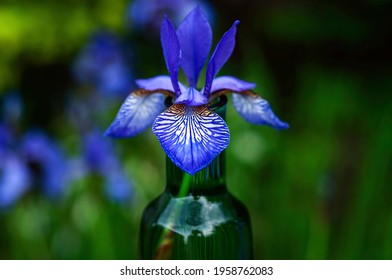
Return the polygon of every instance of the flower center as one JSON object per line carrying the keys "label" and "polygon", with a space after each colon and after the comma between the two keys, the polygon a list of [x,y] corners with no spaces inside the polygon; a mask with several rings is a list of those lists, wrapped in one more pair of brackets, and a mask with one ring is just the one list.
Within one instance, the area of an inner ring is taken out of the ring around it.
{"label": "flower center", "polygon": [[207,97],[202,94],[201,92],[196,89],[192,87],[191,87],[182,92],[180,96],[176,99],[175,104],[184,104],[188,106],[198,106],[203,105],[208,103]]}

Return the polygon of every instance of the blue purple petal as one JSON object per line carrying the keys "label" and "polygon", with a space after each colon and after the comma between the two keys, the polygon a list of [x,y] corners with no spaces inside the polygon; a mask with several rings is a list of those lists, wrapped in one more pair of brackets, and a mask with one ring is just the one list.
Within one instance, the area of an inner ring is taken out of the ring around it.
{"label": "blue purple petal", "polygon": [[201,93],[201,92],[196,89],[191,87],[184,91],[182,93],[176,100],[175,103],[178,104],[185,104],[188,106],[197,106],[204,105],[208,103],[207,97]]}
{"label": "blue purple petal", "polygon": [[272,127],[276,129],[286,129],[290,126],[288,124],[279,120],[270,107],[269,103],[263,99],[259,96],[251,92],[244,93],[238,94],[233,94],[233,105],[235,109],[244,119],[250,123],[258,125],[266,125]]}
{"label": "blue purple petal", "polygon": [[158,116],[153,126],[153,131],[156,135],[168,157],[179,167],[188,173],[192,175],[209,165],[219,153],[221,153],[228,145],[230,141],[230,134],[227,126],[223,119],[217,114],[209,109],[205,106],[190,107],[182,104],[175,104]]}
{"label": "blue purple petal", "polygon": [[190,86],[196,88],[199,75],[207,59],[212,43],[212,31],[209,23],[200,8],[198,6],[192,11],[188,15],[178,28],[177,33],[178,39],[181,47],[182,55],[182,67],[187,78]]}
{"label": "blue purple petal", "polygon": [[211,91],[212,92],[224,89],[229,89],[233,91],[231,92],[241,92],[246,90],[250,90],[256,87],[256,84],[247,82],[234,77],[228,76],[222,76],[213,80]]}
{"label": "blue purple petal", "polygon": [[164,56],[167,67],[170,74],[171,79],[176,95],[180,95],[180,89],[178,83],[178,75],[181,63],[181,51],[179,42],[177,37],[176,32],[172,24],[166,16],[162,23],[161,28],[161,42]]}
{"label": "blue purple petal", "polygon": [[114,121],[105,133],[106,136],[118,138],[132,137],[140,133],[152,124],[155,118],[162,112],[163,109],[164,95],[159,93],[149,94],[139,91],[135,91],[130,94],[122,105]]}
{"label": "blue purple petal", "polygon": [[216,48],[208,64],[207,68],[205,85],[204,92],[205,95],[209,95],[211,91],[212,82],[214,78],[219,71],[229,58],[234,50],[235,45],[235,41],[236,27],[239,23],[238,19],[227,32],[223,35]]}
{"label": "blue purple petal", "polygon": [[[163,75],[161,76],[157,76],[152,78],[146,79],[139,79],[135,81],[138,86],[143,89],[154,91],[155,91],[159,89],[168,90],[174,92],[175,92],[173,85],[169,76],[165,76]],[[179,83],[178,83],[181,92],[185,92],[186,88],[183,84]]]}

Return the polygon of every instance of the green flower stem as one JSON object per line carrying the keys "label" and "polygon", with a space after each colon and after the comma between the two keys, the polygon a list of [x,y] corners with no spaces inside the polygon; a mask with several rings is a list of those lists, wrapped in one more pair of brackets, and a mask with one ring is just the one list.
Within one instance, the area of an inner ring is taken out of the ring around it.
{"label": "green flower stem", "polygon": [[192,176],[187,173],[184,173],[180,187],[179,194],[178,192],[178,197],[183,197],[187,195],[189,190],[190,185],[192,178]]}

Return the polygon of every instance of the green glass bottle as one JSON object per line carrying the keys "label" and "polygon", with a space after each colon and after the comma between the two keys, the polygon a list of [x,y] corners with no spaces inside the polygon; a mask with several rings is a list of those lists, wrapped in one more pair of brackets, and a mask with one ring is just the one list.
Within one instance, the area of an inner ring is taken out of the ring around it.
{"label": "green glass bottle", "polygon": [[[165,191],[148,205],[144,211],[142,218],[140,230],[140,259],[253,259],[251,230],[249,214],[245,206],[227,191],[225,179],[224,154],[223,151],[210,165],[192,176],[184,172],[168,159],[166,164],[167,178],[167,183]],[[212,109],[224,119],[226,110],[227,98],[223,95]]]}

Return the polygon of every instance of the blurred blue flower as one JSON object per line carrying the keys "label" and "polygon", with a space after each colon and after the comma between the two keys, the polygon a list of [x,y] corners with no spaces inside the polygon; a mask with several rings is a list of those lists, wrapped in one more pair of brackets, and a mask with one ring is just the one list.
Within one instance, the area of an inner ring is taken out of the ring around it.
{"label": "blurred blue flower", "polygon": [[96,172],[104,174],[109,170],[110,170],[117,166],[117,160],[114,154],[113,149],[109,141],[107,141],[98,131],[92,130],[94,131],[89,132],[84,136],[83,140],[84,154],[86,162],[90,169]]}
{"label": "blurred blue flower", "polygon": [[[230,140],[229,130],[224,120],[207,106],[222,94],[233,93],[233,105],[237,112],[247,121],[253,124],[270,126],[276,129],[287,129],[288,125],[278,119],[271,109],[267,101],[251,91],[257,85],[231,77],[221,77],[214,79],[216,75],[232,54],[235,44],[236,27],[240,21],[235,21],[231,28],[224,34],[212,55],[207,66],[205,84],[200,91],[196,89],[199,75],[207,59],[212,43],[212,31],[209,23],[198,6],[189,14],[176,31],[167,16],[163,21],[161,28],[161,41],[165,60],[170,76],[157,76],[149,79],[135,81],[141,89],[131,93],[121,107],[114,121],[105,134],[112,137],[130,137],[135,136],[153,123],[153,130],[167,155],[177,166],[192,175],[209,165],[228,145]],[[174,104],[161,114],[165,94],[174,99]],[[178,74],[181,66],[189,83],[189,88],[178,82]]]}
{"label": "blurred blue flower", "polygon": [[121,44],[117,37],[113,34],[108,32],[97,32],[92,37],[88,43],[81,52],[74,63],[73,70],[75,78],[79,83],[90,85],[95,88],[98,92],[106,95],[115,94],[122,95],[126,94],[130,91],[132,78],[130,69],[127,64],[125,55],[122,49]]}
{"label": "blurred blue flower", "polygon": [[6,208],[10,206],[14,203],[28,190],[30,181],[29,174],[29,170],[21,159],[14,154],[0,149],[0,208]]}
{"label": "blurred blue flower", "polygon": [[112,146],[110,142],[101,135],[103,134],[97,131],[93,131],[86,134],[83,141],[85,162],[86,162],[89,169],[101,175],[104,179],[106,193],[110,199],[120,203],[128,201],[132,195],[132,181],[127,176],[123,170],[119,161],[115,154]]}
{"label": "blurred blue flower", "polygon": [[212,8],[210,6],[206,1],[194,0],[137,0],[131,2],[127,10],[126,18],[128,25],[132,25],[139,29],[151,31],[158,33],[161,21],[164,15],[167,15],[177,23],[185,17],[196,5],[200,5],[207,13],[209,19],[212,20],[213,16]]}
{"label": "blurred blue flower", "polygon": [[[10,131],[9,127],[5,124],[0,122],[0,154],[1,152],[1,151],[5,151],[5,149],[11,145],[13,137],[11,132]],[[1,160],[1,156],[0,158]]]}
{"label": "blurred blue flower", "polygon": [[106,173],[105,180],[105,184],[106,186],[105,191],[107,196],[113,201],[120,203],[125,203],[129,201],[132,196],[132,184],[130,180],[121,169],[116,168],[111,170]]}
{"label": "blurred blue flower", "polygon": [[12,148],[13,142],[13,136],[8,126],[0,122],[0,208],[5,208],[11,206],[15,202],[25,193],[29,186],[29,173],[27,168],[25,164],[21,158],[17,154],[13,152]]}
{"label": "blurred blue flower", "polygon": [[35,184],[41,187],[45,195],[56,198],[62,194],[68,182],[68,163],[59,146],[45,134],[41,131],[31,131],[26,133],[22,141],[21,152],[30,169],[31,176]]}

